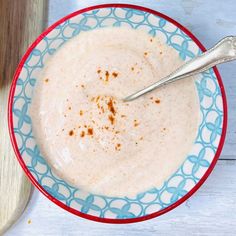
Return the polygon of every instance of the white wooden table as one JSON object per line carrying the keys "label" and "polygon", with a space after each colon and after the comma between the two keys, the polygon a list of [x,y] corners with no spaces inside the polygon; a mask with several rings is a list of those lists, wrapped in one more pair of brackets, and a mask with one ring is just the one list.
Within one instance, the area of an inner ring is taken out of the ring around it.
{"label": "white wooden table", "polygon": [[[6,234],[8,236],[37,235],[54,235],[58,236],[63,235],[84,235],[88,236],[95,235],[133,235],[137,236],[156,235],[225,235],[236,235],[236,62],[230,63],[219,67],[224,82],[228,100],[229,115],[227,137],[223,151],[215,169],[212,174],[198,192],[186,202],[174,210],[160,217],[144,222],[134,224],[122,225],[115,225],[98,223],[82,219],[67,212],[55,205],[35,189],[31,200],[28,207],[23,215],[19,220]],[[236,0],[137,0],[123,1],[116,2],[125,3],[131,3],[145,6],[162,12],[170,16],[189,28],[200,40],[206,47],[210,47],[217,41],[224,36],[229,35],[236,35]],[[49,14],[48,23],[49,25],[60,18],[78,9],[97,4],[114,2],[110,0],[50,0],[49,5]]]}

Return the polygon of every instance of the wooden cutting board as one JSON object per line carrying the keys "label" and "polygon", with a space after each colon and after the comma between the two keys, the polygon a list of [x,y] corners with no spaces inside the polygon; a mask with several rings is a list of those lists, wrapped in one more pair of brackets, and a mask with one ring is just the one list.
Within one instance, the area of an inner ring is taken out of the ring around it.
{"label": "wooden cutting board", "polygon": [[7,106],[9,89],[13,76],[14,72],[21,57],[27,48],[42,31],[46,24],[47,8],[47,0],[0,0],[0,106],[0,187],[0,236],[16,221],[22,213],[26,206],[32,190],[31,185],[29,181],[23,172],[13,152],[9,137],[7,121]]}

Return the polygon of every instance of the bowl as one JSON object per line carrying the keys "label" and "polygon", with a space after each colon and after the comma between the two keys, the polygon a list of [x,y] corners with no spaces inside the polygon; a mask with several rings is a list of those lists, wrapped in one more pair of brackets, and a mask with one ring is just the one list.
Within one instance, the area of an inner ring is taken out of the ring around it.
{"label": "bowl", "polygon": [[153,10],[138,6],[123,4],[107,4],[105,5],[93,6],[73,13],[58,21],[41,34],[29,48],[21,60],[15,73],[10,92],[8,112],[9,130],[13,147],[19,162],[27,175],[35,186],[49,199],[57,205],[74,214],[95,221],[110,223],[127,223],[143,221],[163,214],[175,208],[191,196],[203,183],[209,175],[214,167],[222,149],[226,133],[227,117],[227,110],[226,99],[223,84],[218,70],[214,68],[201,74],[196,81],[196,87],[199,99],[201,117],[195,142],[192,149],[180,167],[163,183],[162,187],[151,189],[132,198],[125,197],[109,197],[86,192],[72,186],[57,176],[47,163],[40,151],[32,132],[32,123],[29,111],[33,91],[41,70],[45,66],[47,59],[53,55],[64,43],[84,31],[88,31],[102,27],[128,27],[145,31],[154,37],[158,36],[178,52],[181,59],[187,61],[206,50],[195,36],[184,27],[169,17]]}

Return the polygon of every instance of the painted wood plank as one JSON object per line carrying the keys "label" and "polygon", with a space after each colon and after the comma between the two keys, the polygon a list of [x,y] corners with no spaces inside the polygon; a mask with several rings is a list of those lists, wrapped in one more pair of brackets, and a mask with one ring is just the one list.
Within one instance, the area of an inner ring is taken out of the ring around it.
{"label": "painted wood plank", "polygon": [[127,235],[131,236],[156,235],[205,235],[209,236],[232,235],[236,235],[236,187],[236,161],[219,161],[214,171],[200,190],[186,202],[174,210],[158,218],[143,222],[126,225],[119,225],[99,223],[83,219],[66,212],[48,200],[40,193],[36,189],[27,209],[20,220],[5,236],[42,235],[55,235],[59,236],[66,235],[74,236],[81,235],[91,236],[104,235],[102,236],[115,235],[120,236]]}
{"label": "painted wood plank", "polygon": [[43,29],[43,20],[45,17],[45,1],[38,0],[34,1],[23,0],[19,1],[11,1],[0,0],[0,19],[1,23],[0,44],[0,99],[1,103],[0,116],[0,195],[0,234],[8,228],[21,214],[27,204],[31,189],[31,185],[23,172],[16,159],[11,146],[8,133],[7,116],[7,103],[10,84],[15,70],[20,58],[28,46]]}

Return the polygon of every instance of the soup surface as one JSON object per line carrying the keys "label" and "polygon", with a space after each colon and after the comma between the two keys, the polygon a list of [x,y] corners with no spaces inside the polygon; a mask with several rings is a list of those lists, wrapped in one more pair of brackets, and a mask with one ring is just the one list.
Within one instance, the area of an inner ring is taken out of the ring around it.
{"label": "soup surface", "polygon": [[183,63],[174,49],[159,40],[158,37],[154,38],[142,31],[125,28],[104,28],[97,30],[81,33],[63,45],[46,63],[37,82],[30,110],[33,126],[33,132],[42,154],[60,177],[77,187],[93,193],[109,196],[132,196],[155,187],[160,187],[178,168],[182,163],[191,149],[195,139],[199,118],[199,103],[193,77],[179,81],[154,91],[131,102],[123,102],[122,98],[158,80],[167,75]]}

